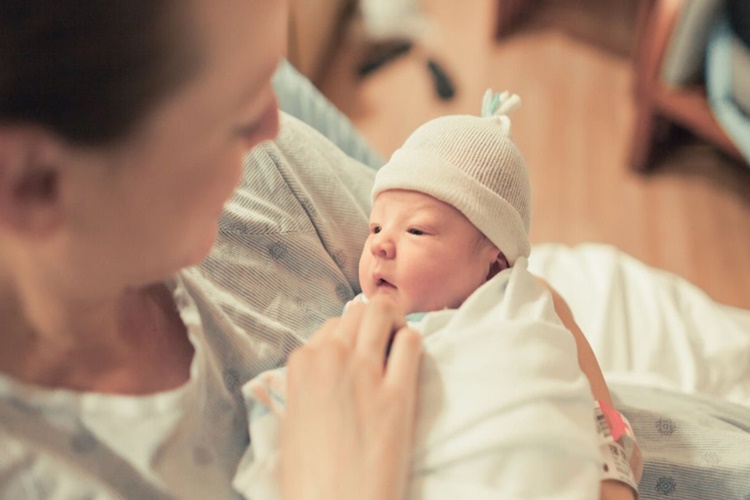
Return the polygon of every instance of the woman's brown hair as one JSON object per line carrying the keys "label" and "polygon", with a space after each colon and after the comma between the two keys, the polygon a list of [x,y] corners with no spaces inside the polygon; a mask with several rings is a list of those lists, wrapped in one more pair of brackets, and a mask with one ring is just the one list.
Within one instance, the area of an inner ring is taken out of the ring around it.
{"label": "woman's brown hair", "polygon": [[187,26],[179,26],[190,3],[171,0],[1,0],[0,5],[0,124],[29,124],[44,127],[73,143],[95,146],[115,142],[133,132],[154,107],[196,68],[196,57],[186,42]]}

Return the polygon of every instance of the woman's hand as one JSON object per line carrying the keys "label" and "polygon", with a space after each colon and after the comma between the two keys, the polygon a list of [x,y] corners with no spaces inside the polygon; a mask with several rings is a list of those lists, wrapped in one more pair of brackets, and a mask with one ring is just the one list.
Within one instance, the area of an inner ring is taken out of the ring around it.
{"label": "woman's hand", "polygon": [[[408,477],[415,419],[417,378],[421,349],[421,335],[406,327],[404,316],[390,300],[375,297],[369,304],[351,304],[342,318],[327,321],[306,345],[293,353],[289,358],[287,380],[287,403],[282,428],[282,489],[285,500],[389,499],[400,500],[404,494]],[[390,354],[386,355],[387,347],[392,338]]]}

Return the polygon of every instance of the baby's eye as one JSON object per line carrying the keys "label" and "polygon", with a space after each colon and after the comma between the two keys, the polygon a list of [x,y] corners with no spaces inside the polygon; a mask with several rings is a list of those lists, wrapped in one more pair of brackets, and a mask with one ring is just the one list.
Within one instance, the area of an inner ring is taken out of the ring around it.
{"label": "baby's eye", "polygon": [[379,226],[373,226],[371,229],[371,231],[373,234],[377,234],[381,232],[382,228]]}
{"label": "baby's eye", "polygon": [[424,232],[422,230],[414,228],[412,228],[407,231],[410,234],[419,236],[424,234]]}

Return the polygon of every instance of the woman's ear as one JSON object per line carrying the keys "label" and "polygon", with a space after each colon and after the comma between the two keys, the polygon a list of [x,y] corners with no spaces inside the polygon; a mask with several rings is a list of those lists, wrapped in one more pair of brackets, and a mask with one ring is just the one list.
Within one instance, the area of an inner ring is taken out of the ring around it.
{"label": "woman's ear", "polygon": [[508,262],[502,251],[495,248],[496,253],[495,258],[490,264],[490,265],[487,277],[487,282],[491,279],[496,275],[505,269],[510,267]]}
{"label": "woman's ear", "polygon": [[0,229],[14,233],[18,236],[36,238],[48,234],[58,226],[62,217],[62,210],[60,201],[60,165],[64,151],[53,137],[40,131],[23,127],[7,126],[0,128]]}

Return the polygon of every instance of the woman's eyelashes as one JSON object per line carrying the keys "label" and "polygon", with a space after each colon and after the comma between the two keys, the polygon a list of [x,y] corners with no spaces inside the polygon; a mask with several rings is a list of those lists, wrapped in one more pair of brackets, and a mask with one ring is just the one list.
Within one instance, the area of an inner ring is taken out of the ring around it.
{"label": "woman's eyelashes", "polygon": [[260,122],[256,121],[248,124],[241,125],[235,128],[235,134],[242,139],[251,139],[258,131],[260,127]]}
{"label": "woman's eyelashes", "polygon": [[266,108],[260,116],[256,116],[253,120],[235,127],[234,132],[238,138],[248,141],[255,141],[259,142],[263,140],[271,139],[276,136],[278,132],[279,120],[278,110],[275,99]]}

